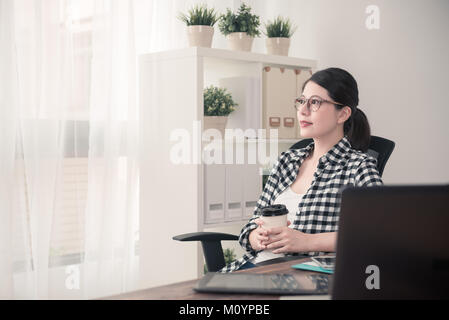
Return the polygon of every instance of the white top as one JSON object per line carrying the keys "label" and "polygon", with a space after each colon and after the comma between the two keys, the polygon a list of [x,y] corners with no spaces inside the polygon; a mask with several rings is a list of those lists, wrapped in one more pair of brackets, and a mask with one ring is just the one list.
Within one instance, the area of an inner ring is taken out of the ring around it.
{"label": "white top", "polygon": [[[293,222],[295,218],[299,203],[304,195],[305,194],[300,194],[296,193],[289,187],[283,191],[275,200],[273,204],[284,204],[289,212],[287,218],[291,223],[289,227],[293,228]],[[275,254],[268,250],[265,250],[258,253],[256,257],[249,261],[255,263],[260,263],[260,262],[284,256],[284,254]]]}

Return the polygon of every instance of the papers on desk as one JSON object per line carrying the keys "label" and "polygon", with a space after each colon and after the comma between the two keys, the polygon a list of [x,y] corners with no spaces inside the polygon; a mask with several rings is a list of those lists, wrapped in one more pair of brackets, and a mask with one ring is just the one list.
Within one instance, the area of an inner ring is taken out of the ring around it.
{"label": "papers on desk", "polygon": [[319,272],[329,274],[333,274],[333,270],[325,269],[317,265],[315,262],[311,261],[310,262],[306,262],[299,264],[293,265],[291,266],[292,268],[301,270]]}

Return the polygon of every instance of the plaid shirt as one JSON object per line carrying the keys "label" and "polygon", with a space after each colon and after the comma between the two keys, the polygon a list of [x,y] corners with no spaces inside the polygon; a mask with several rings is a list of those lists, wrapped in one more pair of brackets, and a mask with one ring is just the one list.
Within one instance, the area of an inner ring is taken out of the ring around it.
{"label": "plaid shirt", "polygon": [[[320,159],[310,187],[299,203],[295,219],[293,223],[293,228],[302,232],[312,234],[324,232],[337,232],[341,197],[341,188],[348,185],[355,186],[371,186],[382,185],[382,181],[377,169],[377,160],[367,154],[352,148],[348,138],[344,137]],[[239,241],[242,247],[246,250],[246,254],[241,258],[224,267],[220,272],[231,272],[236,270],[245,263],[256,256],[257,252],[252,249],[249,240],[249,235],[252,230],[257,229],[257,224],[253,221],[259,217],[259,208],[272,204],[279,195],[295,181],[301,164],[308,157],[314,146],[313,142],[303,149],[291,149],[282,153],[275,164],[265,185],[262,193],[257,203],[253,216],[240,232]],[[309,252],[303,253],[311,256],[321,254],[321,252]],[[297,255],[301,253],[291,253],[285,255]]]}

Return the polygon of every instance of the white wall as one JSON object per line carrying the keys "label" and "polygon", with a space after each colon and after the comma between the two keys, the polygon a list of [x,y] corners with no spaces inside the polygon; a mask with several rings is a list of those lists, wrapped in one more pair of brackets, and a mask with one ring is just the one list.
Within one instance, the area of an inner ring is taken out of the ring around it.
{"label": "white wall", "polygon": [[[399,184],[406,183],[449,183],[449,127],[446,123],[449,119],[449,98],[447,89],[449,73],[449,42],[446,35],[449,30],[449,1],[443,0],[422,1],[418,0],[363,1],[359,0],[323,0],[311,1],[267,0],[260,3],[257,9],[263,20],[270,19],[279,14],[290,17],[299,27],[292,39],[291,56],[318,59],[318,70],[330,67],[339,67],[348,70],[358,81],[360,96],[360,108],[365,111],[370,121],[372,134],[386,137],[396,142],[396,147],[385,169],[383,177],[385,183]],[[367,5],[378,5],[380,12],[380,30],[368,30],[365,26],[365,21],[368,16],[365,12]],[[256,39],[254,51],[265,52],[263,39]]]}

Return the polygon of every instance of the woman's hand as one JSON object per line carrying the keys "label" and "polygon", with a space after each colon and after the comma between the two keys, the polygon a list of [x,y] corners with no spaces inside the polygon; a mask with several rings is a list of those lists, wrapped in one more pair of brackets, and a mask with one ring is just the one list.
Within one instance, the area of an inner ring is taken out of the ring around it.
{"label": "woman's hand", "polygon": [[[291,228],[287,227],[281,227],[273,228],[266,230],[267,232],[268,240],[261,243],[265,246],[265,249],[272,250],[273,253],[284,253],[301,252],[308,251],[308,242],[310,235]],[[288,225],[291,225],[290,221],[288,221]]]}
{"label": "woman's hand", "polygon": [[254,222],[259,226],[251,232],[249,236],[249,240],[252,248],[256,251],[258,251],[266,249],[266,246],[262,243],[269,240],[267,236],[268,234],[267,230],[262,228],[263,222],[260,218],[257,218]]}

